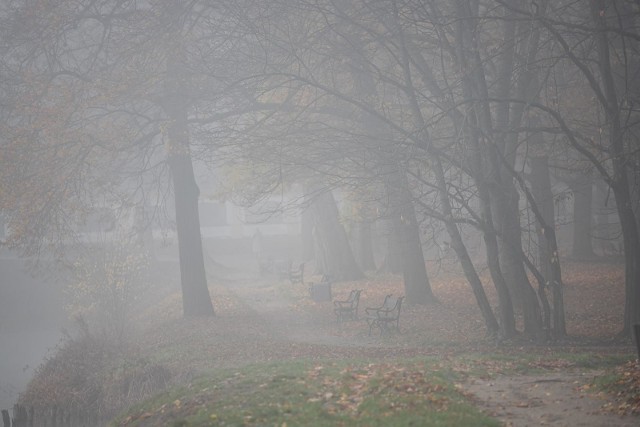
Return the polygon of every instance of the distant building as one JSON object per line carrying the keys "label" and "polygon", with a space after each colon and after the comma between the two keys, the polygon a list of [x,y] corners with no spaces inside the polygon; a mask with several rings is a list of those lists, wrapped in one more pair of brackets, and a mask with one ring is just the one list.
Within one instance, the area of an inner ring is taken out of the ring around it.
{"label": "distant building", "polygon": [[258,229],[263,236],[294,236],[300,234],[300,213],[293,209],[283,210],[279,199],[263,202],[258,206],[247,208],[236,205],[229,201],[201,200],[199,204],[200,224],[203,238],[251,238]]}

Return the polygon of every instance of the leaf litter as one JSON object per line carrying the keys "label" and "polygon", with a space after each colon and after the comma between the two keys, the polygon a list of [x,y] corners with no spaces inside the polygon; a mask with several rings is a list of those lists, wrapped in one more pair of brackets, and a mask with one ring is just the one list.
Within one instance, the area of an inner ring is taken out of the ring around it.
{"label": "leaf litter", "polygon": [[[463,376],[455,385],[490,414],[510,425],[637,425],[640,396],[640,370],[634,361],[616,368],[619,387],[603,391],[594,385],[594,379],[603,371],[586,371],[568,359],[554,356],[559,352],[582,354],[586,351],[595,356],[629,355],[634,352],[629,342],[612,341],[621,324],[624,301],[623,270],[619,264],[603,263],[595,264],[567,263],[564,268],[567,329],[571,339],[544,347],[524,342],[499,347],[485,339],[483,322],[467,284],[459,274],[440,274],[431,278],[432,289],[438,300],[437,304],[421,306],[407,304],[402,311],[399,334],[381,336],[375,331],[371,336],[362,315],[365,307],[379,306],[386,294],[403,295],[401,279],[395,276],[370,278],[360,281],[333,284],[333,299],[345,298],[351,289],[362,289],[359,320],[340,323],[336,322],[331,301],[319,302],[310,299],[307,286],[274,280],[245,280],[214,284],[211,288],[218,316],[211,319],[180,319],[175,299],[155,309],[174,317],[149,329],[141,346],[151,346],[159,354],[176,350],[176,340],[189,349],[180,359],[168,354],[165,363],[175,363],[175,368],[188,366],[195,372],[261,362],[303,359],[324,361],[332,359],[364,359],[376,361],[364,369],[344,370],[348,389],[338,389],[337,384],[324,384],[322,393],[308,398],[326,403],[326,409],[357,412],[371,390],[371,377],[379,377],[378,387],[398,393],[420,395],[421,401],[446,409],[446,400],[438,400],[421,372],[409,372],[392,363],[395,358],[435,357]],[[308,373],[309,379],[323,381],[323,366],[319,365]],[[493,306],[497,306],[497,299],[488,284],[485,289]],[[525,355],[538,357],[523,361],[517,359]],[[477,360],[471,360],[465,355],[479,355]],[[503,359],[491,357],[501,354],[509,357]],[[528,413],[524,419],[518,412]]]}

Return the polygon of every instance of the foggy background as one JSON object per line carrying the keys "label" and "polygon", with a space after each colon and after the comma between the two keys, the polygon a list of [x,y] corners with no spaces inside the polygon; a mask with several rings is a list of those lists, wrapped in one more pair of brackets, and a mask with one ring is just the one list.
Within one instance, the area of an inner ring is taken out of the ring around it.
{"label": "foggy background", "polygon": [[0,250],[0,404],[0,409],[10,409],[16,402],[19,394],[24,388],[38,366],[46,356],[59,342],[62,337],[62,329],[69,326],[64,308],[63,285],[58,281],[46,281],[40,277],[35,277],[25,269],[24,262],[9,251]]}
{"label": "foggy background", "polygon": [[[168,293],[182,294],[184,318],[215,315],[209,285],[217,282],[215,267],[258,273],[257,254],[265,261],[314,262],[318,272],[343,282],[361,280],[370,272],[401,275],[408,305],[435,303],[425,261],[461,262],[490,336],[510,339],[522,333],[535,342],[566,336],[560,256],[584,260],[624,255],[628,273],[624,328],[638,321],[638,236],[640,200],[639,103],[640,38],[636,35],[638,7],[630,2],[544,2],[521,2],[522,10],[507,2],[350,2],[188,2],[169,0],[134,2],[0,2],[0,99],[0,222],[3,244],[33,256],[58,257],[73,268],[73,278],[31,277],[11,253],[3,253],[0,270],[1,405],[9,408],[34,370],[72,324],[67,319],[63,287],[74,292],[75,309],[87,312],[98,306],[90,325],[101,333],[111,319],[115,338],[132,325],[125,316],[134,291],[151,307]],[[492,307],[479,277],[489,272],[500,302]],[[264,250],[253,251],[252,237],[264,235]],[[524,325],[517,324],[513,306],[523,311]]]}

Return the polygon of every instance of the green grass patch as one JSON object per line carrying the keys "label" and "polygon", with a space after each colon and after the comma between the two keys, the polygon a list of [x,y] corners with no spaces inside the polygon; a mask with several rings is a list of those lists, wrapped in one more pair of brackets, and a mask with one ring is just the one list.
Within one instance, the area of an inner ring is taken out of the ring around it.
{"label": "green grass patch", "polygon": [[454,382],[455,374],[432,360],[400,360],[392,363],[383,362],[369,363],[365,361],[336,362],[330,361],[323,362],[301,361],[254,365],[238,370],[228,370],[205,376],[184,387],[172,390],[131,409],[111,424],[115,426],[168,425],[179,426],[395,426],[418,425],[443,426],[498,426],[498,422],[483,415],[469,403]]}

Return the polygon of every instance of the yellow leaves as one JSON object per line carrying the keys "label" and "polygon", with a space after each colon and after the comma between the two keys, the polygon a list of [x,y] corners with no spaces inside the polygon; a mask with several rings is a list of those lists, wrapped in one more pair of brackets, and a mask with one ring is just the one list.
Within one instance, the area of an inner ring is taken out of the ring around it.
{"label": "yellow leaves", "polygon": [[593,387],[593,385],[591,384],[585,384],[579,387],[580,392],[581,391],[586,392],[590,391]]}
{"label": "yellow leaves", "polygon": [[[640,370],[637,361],[631,361],[618,367],[614,371],[617,376],[616,380],[605,387],[606,392],[613,397],[613,401],[605,405],[605,410],[616,413],[620,415],[631,414],[640,414]],[[583,387],[585,391],[591,389]]]}

